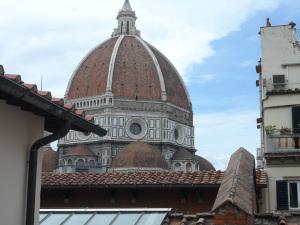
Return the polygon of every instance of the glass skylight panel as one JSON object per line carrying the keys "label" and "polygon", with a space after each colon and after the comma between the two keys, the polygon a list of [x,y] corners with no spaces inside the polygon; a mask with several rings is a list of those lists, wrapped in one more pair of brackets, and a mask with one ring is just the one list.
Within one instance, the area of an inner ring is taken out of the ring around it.
{"label": "glass skylight panel", "polygon": [[86,224],[86,222],[95,214],[89,213],[91,214],[75,214],[70,217],[64,224],[65,225],[82,225]]}
{"label": "glass skylight panel", "polygon": [[138,225],[157,225],[161,224],[164,219],[165,218],[167,213],[145,213],[140,219],[137,224]]}
{"label": "glass skylight panel", "polygon": [[113,223],[112,225],[135,225],[138,220],[142,214],[143,213],[120,213],[120,214]]}
{"label": "glass skylight panel", "polygon": [[56,210],[52,211],[41,211],[39,217],[39,221],[41,225],[160,225],[165,218],[169,210],[161,211],[156,211],[130,210],[126,211],[122,210],[108,211],[109,210],[100,211],[94,210],[96,211],[64,210]]}
{"label": "glass skylight panel", "polygon": [[118,212],[114,213],[108,213],[96,214],[91,220],[88,224],[89,225],[109,225],[118,214]]}
{"label": "glass skylight panel", "polygon": [[39,224],[46,225],[53,225],[60,224],[69,216],[71,215],[69,214],[52,214],[41,223]]}
{"label": "glass skylight panel", "polygon": [[41,213],[40,215],[39,213],[39,221],[41,221],[47,216],[49,215],[45,213]]}

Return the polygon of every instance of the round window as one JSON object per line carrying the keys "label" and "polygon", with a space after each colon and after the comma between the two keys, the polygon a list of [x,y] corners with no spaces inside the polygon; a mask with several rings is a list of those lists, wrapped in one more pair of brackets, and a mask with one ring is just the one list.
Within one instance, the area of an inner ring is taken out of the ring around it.
{"label": "round window", "polygon": [[142,131],[142,128],[140,124],[136,123],[132,123],[130,126],[130,132],[135,135],[139,135]]}
{"label": "round window", "polygon": [[183,129],[181,125],[177,125],[174,130],[173,133],[175,141],[179,144],[182,144],[184,140],[184,138]]}
{"label": "round window", "polygon": [[144,137],[147,133],[147,124],[143,119],[138,117],[134,117],[134,118],[129,119],[126,124],[126,132],[129,137],[136,140],[144,138]]}

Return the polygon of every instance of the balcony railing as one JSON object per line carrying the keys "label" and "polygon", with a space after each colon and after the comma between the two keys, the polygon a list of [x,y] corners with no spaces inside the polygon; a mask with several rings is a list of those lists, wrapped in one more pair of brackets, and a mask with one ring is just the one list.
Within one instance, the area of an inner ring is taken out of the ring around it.
{"label": "balcony railing", "polygon": [[267,147],[265,151],[265,153],[282,153],[299,152],[300,154],[300,134],[296,133],[292,134],[267,134]]}

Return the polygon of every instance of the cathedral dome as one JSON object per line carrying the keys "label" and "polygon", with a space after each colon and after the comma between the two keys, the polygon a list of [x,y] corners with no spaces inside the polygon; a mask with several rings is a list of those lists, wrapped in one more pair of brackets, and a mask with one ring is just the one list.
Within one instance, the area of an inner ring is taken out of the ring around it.
{"label": "cathedral dome", "polygon": [[74,72],[69,82],[65,97],[69,100],[112,94],[115,98],[119,98],[131,100],[142,100],[165,101],[181,108],[190,110],[190,100],[184,83],[180,75],[170,61],[159,51],[140,37],[140,33],[135,27],[135,14],[128,1],[126,1],[118,16],[119,26],[114,32],[111,38],[105,41],[90,52],[82,61]]}
{"label": "cathedral dome", "polygon": [[42,169],[43,172],[52,172],[56,169],[58,161],[58,153],[49,147],[43,151]]}
{"label": "cathedral dome", "polygon": [[198,169],[201,171],[215,171],[215,169],[213,165],[206,159],[200,156],[196,155],[194,155],[188,151],[184,149],[180,149],[173,155],[172,160],[177,161],[194,161],[197,165]]}
{"label": "cathedral dome", "polygon": [[87,145],[76,145],[76,146],[68,148],[66,151],[65,156],[95,156],[95,154],[89,149]]}
{"label": "cathedral dome", "polygon": [[154,149],[151,145],[140,142],[133,142],[130,144],[125,146],[123,150],[121,150],[113,160],[112,164],[112,168],[115,169],[123,169],[127,168],[129,169],[136,168],[143,169],[141,168],[153,169],[157,170],[158,169],[166,170],[168,169],[168,165],[167,163],[158,150]]}

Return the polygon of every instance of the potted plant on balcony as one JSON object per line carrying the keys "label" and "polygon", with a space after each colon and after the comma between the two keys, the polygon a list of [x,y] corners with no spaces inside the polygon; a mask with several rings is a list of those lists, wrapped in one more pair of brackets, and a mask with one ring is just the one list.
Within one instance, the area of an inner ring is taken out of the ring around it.
{"label": "potted plant on balcony", "polygon": [[266,134],[272,135],[270,134],[275,134],[276,130],[276,125],[268,125],[264,127],[264,128],[266,132]]}
{"label": "potted plant on balcony", "polygon": [[291,134],[291,129],[286,127],[282,127],[280,130],[280,134],[283,135],[287,135]]}

